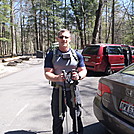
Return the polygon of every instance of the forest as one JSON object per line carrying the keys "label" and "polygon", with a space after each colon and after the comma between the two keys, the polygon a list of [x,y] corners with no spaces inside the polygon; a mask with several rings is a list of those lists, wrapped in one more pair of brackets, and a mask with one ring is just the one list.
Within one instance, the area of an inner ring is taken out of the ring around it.
{"label": "forest", "polygon": [[39,51],[45,52],[52,44],[56,42],[56,38],[57,34],[60,29],[65,28],[70,30],[72,34],[72,39],[71,46],[75,49],[82,49],[86,46],[92,44],[102,43],[119,44],[134,45],[134,0],[0,0],[0,57],[7,56],[12,56],[30,54],[34,54]]}

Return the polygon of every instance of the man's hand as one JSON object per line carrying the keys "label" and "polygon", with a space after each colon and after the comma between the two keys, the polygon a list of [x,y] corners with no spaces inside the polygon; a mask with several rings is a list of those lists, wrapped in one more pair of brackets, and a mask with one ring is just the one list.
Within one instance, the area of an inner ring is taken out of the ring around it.
{"label": "man's hand", "polygon": [[77,71],[73,71],[72,74],[72,80],[79,80],[79,76]]}
{"label": "man's hand", "polygon": [[61,82],[65,81],[65,79],[63,73],[62,73],[58,75],[57,75],[53,73],[53,69],[51,68],[45,68],[44,71],[44,73],[47,79],[54,82]]}
{"label": "man's hand", "polygon": [[65,81],[66,79],[63,73],[62,72],[59,76],[58,74],[58,81],[61,82]]}

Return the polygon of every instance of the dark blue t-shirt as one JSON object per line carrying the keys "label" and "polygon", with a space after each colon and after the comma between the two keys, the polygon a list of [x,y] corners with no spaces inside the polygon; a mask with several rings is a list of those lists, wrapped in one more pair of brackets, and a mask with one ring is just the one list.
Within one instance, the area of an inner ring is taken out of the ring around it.
{"label": "dark blue t-shirt", "polygon": [[[51,51],[47,54],[46,55],[44,63],[44,68],[53,68],[53,62],[52,64],[53,55],[53,51]],[[78,62],[77,67],[85,67],[84,61],[83,57],[79,52],[75,51],[78,58]],[[70,50],[69,49],[69,51],[70,51]],[[63,52],[62,51],[62,53],[63,53]]]}

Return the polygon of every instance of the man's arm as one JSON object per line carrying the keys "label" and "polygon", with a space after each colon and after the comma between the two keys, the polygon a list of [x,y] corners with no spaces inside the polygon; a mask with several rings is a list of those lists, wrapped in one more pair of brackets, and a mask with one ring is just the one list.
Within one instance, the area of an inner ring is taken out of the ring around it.
{"label": "man's arm", "polygon": [[85,66],[83,57],[80,53],[76,52],[77,55],[79,60],[77,71],[78,73],[77,72],[75,80],[81,80],[86,77],[87,73],[87,70]]}
{"label": "man's arm", "polygon": [[54,82],[63,82],[64,81],[63,76],[63,74],[55,75],[53,72],[53,68],[44,68],[44,72],[46,79],[47,79]]}
{"label": "man's arm", "polygon": [[86,77],[87,73],[86,67],[78,67],[77,71],[78,69],[78,74],[80,78],[80,80],[81,80]]}
{"label": "man's arm", "polygon": [[72,72],[72,79],[75,80],[81,80],[86,77],[87,72],[86,67],[78,67],[77,71]]}
{"label": "man's arm", "polygon": [[52,60],[53,56],[53,52],[51,52],[53,51],[49,52],[46,56],[44,64],[44,74],[46,78],[47,79],[51,81],[56,82],[63,81],[61,73],[60,75],[55,75],[54,73]]}

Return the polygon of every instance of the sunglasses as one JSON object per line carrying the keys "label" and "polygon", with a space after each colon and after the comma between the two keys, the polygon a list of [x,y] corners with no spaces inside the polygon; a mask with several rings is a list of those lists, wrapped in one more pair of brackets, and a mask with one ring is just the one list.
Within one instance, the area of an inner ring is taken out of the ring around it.
{"label": "sunglasses", "polygon": [[66,36],[59,36],[58,38],[63,39],[65,37],[65,39],[66,39],[70,38]]}

